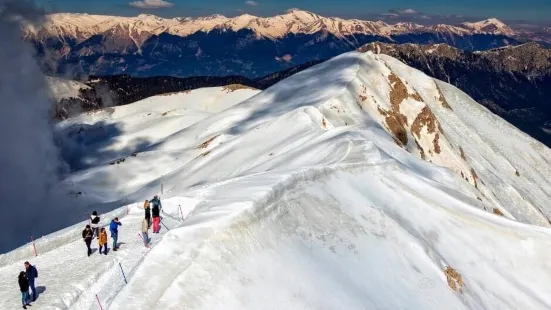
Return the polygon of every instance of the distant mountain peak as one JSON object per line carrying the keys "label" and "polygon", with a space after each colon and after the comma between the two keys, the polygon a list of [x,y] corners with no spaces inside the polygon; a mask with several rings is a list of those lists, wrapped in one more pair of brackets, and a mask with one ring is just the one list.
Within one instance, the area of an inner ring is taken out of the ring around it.
{"label": "distant mountain peak", "polygon": [[243,29],[250,29],[258,36],[276,39],[291,34],[310,34],[321,31],[340,37],[358,34],[382,36],[388,37],[392,34],[398,34],[414,32],[448,33],[461,35],[477,33],[487,33],[513,36],[516,32],[497,19],[493,18],[477,22],[452,25],[445,24],[425,26],[409,22],[401,22],[391,25],[381,21],[369,21],[354,19],[345,19],[334,17],[324,17],[309,11],[297,9],[290,9],[283,14],[271,17],[258,17],[246,13],[232,18],[217,14],[195,18],[164,18],[150,14],[142,14],[132,17],[97,15],[74,13],[58,13],[49,15],[41,31],[28,26],[28,34],[45,37],[74,38],[81,41],[95,34],[100,34],[105,32],[116,25],[135,29],[137,33],[149,33],[154,36],[164,32],[174,35],[183,36],[190,35],[198,31],[209,31],[213,29],[229,29],[236,31]]}
{"label": "distant mountain peak", "polygon": [[480,32],[499,33],[507,35],[514,35],[515,31],[504,23],[496,18],[491,18],[476,22],[467,22],[460,24],[463,26],[471,30]]}

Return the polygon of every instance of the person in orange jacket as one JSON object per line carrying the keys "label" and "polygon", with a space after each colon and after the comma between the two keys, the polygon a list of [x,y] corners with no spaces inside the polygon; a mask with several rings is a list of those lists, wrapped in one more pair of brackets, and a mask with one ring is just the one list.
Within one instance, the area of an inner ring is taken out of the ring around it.
{"label": "person in orange jacket", "polygon": [[102,247],[104,247],[104,251],[103,254],[106,255],[107,255],[107,239],[108,241],[107,233],[105,228],[101,228],[99,235],[98,241],[99,245],[99,254],[102,254]]}

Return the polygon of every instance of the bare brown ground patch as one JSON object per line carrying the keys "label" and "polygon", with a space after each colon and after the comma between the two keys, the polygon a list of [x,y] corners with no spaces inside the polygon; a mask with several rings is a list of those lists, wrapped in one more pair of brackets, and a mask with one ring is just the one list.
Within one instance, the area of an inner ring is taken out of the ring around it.
{"label": "bare brown ground patch", "polygon": [[424,102],[424,101],[418,92],[415,89],[415,93],[412,95],[410,95],[411,98],[415,100],[420,102]]}
{"label": "bare brown ground patch", "polygon": [[440,136],[438,132],[437,134],[436,132],[435,137],[433,141],[433,144],[435,153],[440,154],[441,151],[439,143],[439,138]]}
{"label": "bare brown ground patch", "polygon": [[413,134],[415,134],[419,139],[421,136],[421,131],[422,127],[427,126],[428,133],[434,133],[436,129],[437,125],[437,121],[435,116],[432,112],[428,106],[425,106],[414,121],[411,128]]}
{"label": "bare brown ground patch", "polygon": [[322,118],[322,124],[323,128],[326,128],[326,123],[325,118]]}
{"label": "bare brown ground patch", "polygon": [[426,158],[426,156],[424,150],[418,142],[417,139],[414,139],[415,142],[417,146],[420,151],[420,155],[423,160],[427,159]]}
{"label": "bare brown ground patch", "polygon": [[438,91],[439,95],[438,99],[442,105],[444,107],[450,110],[453,110],[449,104],[448,103],[440,88],[436,82],[435,80],[435,85]]}
{"label": "bare brown ground patch", "polygon": [[444,272],[446,276],[449,287],[455,291],[459,291],[462,292],[462,289],[464,285],[461,274],[457,271],[451,267],[447,266]]}
{"label": "bare brown ground patch", "polygon": [[407,145],[408,140],[406,127],[407,123],[407,117],[400,113],[400,103],[409,96],[407,89],[399,77],[392,73],[388,76],[391,88],[389,96],[390,96],[391,110],[387,112],[385,120],[389,130],[391,131],[397,144],[401,146]]}
{"label": "bare brown ground patch", "polygon": [[476,171],[472,168],[471,167],[471,172],[473,179],[475,187],[476,188],[478,188],[477,183],[478,185],[478,174],[477,176]]}
{"label": "bare brown ground patch", "polygon": [[240,84],[230,84],[225,86],[224,86],[222,90],[227,92],[227,93],[242,89],[250,89],[255,90],[255,88],[248,86]]}
{"label": "bare brown ground patch", "polygon": [[463,147],[459,147],[460,153],[461,158],[466,161],[466,156],[463,149],[461,148]]}
{"label": "bare brown ground patch", "polygon": [[381,107],[379,106],[377,106],[378,111],[381,115],[386,117],[388,114],[385,110],[381,109]]}
{"label": "bare brown ground patch", "polygon": [[207,151],[201,154],[202,157],[204,157],[210,154],[211,153],[210,149],[209,151]]}
{"label": "bare brown ground patch", "polygon": [[212,137],[202,143],[198,148],[204,148],[208,147],[209,144],[220,135],[216,135]]}
{"label": "bare brown ground patch", "polygon": [[394,140],[398,145],[403,146],[407,145],[408,140],[407,133],[407,132],[402,122],[401,123],[398,117],[397,119],[394,115],[390,115],[385,118],[385,121],[387,125],[389,130],[392,132]]}
{"label": "bare brown ground patch", "polygon": [[179,91],[175,92],[171,92],[155,95],[158,96],[169,96],[177,94],[187,94],[191,93],[192,90],[191,89],[189,90]]}
{"label": "bare brown ground patch", "polygon": [[496,208],[493,208],[493,213],[500,216],[504,216],[504,213],[500,210]]}
{"label": "bare brown ground patch", "polygon": [[392,107],[396,106],[399,108],[400,103],[405,99],[409,97],[409,95],[406,87],[403,83],[400,78],[393,73],[389,73],[391,74],[387,77],[391,84],[390,99],[390,100]]}

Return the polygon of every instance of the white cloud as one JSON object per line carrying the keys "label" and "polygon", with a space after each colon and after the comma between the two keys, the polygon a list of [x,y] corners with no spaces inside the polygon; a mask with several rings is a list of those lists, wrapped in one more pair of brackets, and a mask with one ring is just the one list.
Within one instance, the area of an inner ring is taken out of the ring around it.
{"label": "white cloud", "polygon": [[245,4],[245,5],[252,6],[257,6],[259,3],[255,1],[249,0],[250,1],[246,1]]}
{"label": "white cloud", "polygon": [[166,8],[174,6],[174,4],[170,2],[162,0],[143,0],[139,1],[129,2],[129,6],[136,8],[145,9],[151,9]]}
{"label": "white cloud", "polygon": [[392,13],[408,15],[418,14],[420,13],[415,10],[410,8],[406,8],[408,9],[403,9],[391,10],[390,12]]}

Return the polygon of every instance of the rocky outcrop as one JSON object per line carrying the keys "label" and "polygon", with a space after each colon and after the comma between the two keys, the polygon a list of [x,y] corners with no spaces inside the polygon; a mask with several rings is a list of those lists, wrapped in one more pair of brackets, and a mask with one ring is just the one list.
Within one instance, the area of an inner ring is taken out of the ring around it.
{"label": "rocky outcrop", "polygon": [[433,77],[453,84],[496,114],[502,117],[523,131],[547,145],[551,147],[551,50],[547,49],[536,43],[529,43],[513,47],[506,47],[480,52],[472,52],[461,50],[445,44],[437,44],[431,45],[370,43],[358,49],[363,52],[370,51],[377,53],[390,55],[417,69]]}

